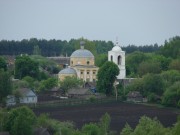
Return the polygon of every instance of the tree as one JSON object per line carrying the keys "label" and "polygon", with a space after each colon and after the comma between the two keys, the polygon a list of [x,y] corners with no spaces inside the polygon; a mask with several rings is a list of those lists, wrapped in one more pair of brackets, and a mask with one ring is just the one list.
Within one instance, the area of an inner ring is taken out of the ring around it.
{"label": "tree", "polygon": [[99,123],[101,131],[103,135],[107,135],[109,131],[111,119],[110,115],[107,113],[106,113],[101,117],[100,122],[101,123]]}
{"label": "tree", "polygon": [[0,69],[2,69],[6,71],[7,69],[7,65],[6,60],[2,57],[0,57]]}
{"label": "tree", "polygon": [[64,80],[59,82],[60,84],[60,88],[62,88],[64,92],[64,95],[69,89],[74,88],[75,88],[82,85],[83,83],[83,81],[82,80],[77,78],[78,77],[72,76],[73,77],[67,76],[67,78],[66,76]]}
{"label": "tree", "polygon": [[173,84],[173,85],[166,89],[165,93],[163,94],[163,98],[162,102],[164,105],[171,106],[180,106],[180,81],[176,82]]}
{"label": "tree", "polygon": [[148,73],[160,73],[161,71],[160,63],[159,62],[155,62],[151,61],[153,62],[147,61],[145,62],[140,63],[140,64],[138,68],[138,72],[140,76],[142,76]]}
{"label": "tree", "polygon": [[168,41],[165,41],[165,43],[163,47],[161,48],[160,53],[166,57],[170,57],[175,59],[180,57],[180,37],[179,36],[175,36],[177,37],[170,38],[168,43]]}
{"label": "tree", "polygon": [[110,96],[112,93],[113,89],[113,85],[117,75],[119,74],[119,70],[118,66],[115,63],[108,61],[106,62],[102,65],[103,66],[99,68],[97,76],[98,80],[97,83],[97,87],[98,91],[104,93],[108,96]]}
{"label": "tree", "polygon": [[41,83],[38,89],[40,91],[47,91],[53,88],[54,86],[55,88],[58,84],[58,80],[55,78],[49,78],[46,80],[41,81]]}
{"label": "tree", "polygon": [[180,116],[178,116],[177,121],[173,128],[172,129],[172,135],[179,135],[180,131]]}
{"label": "tree", "polygon": [[[85,124],[82,128],[82,133],[84,133],[86,135],[100,135],[101,132],[100,129],[97,124],[91,123],[87,124]],[[105,135],[105,134],[104,133],[104,135]]]}
{"label": "tree", "polygon": [[157,74],[148,74],[144,76],[143,79],[143,87],[144,95],[147,96],[151,93],[154,93],[160,96],[163,94],[164,90],[164,82],[161,76]]}
{"label": "tree", "polygon": [[129,73],[130,71],[130,76],[135,75],[133,76],[137,76],[137,75],[139,64],[143,62],[144,61],[148,60],[149,58],[147,55],[141,52],[134,52],[126,56],[126,65],[128,68]]}
{"label": "tree", "polygon": [[30,57],[25,55],[21,55],[23,56],[18,56],[16,57],[15,66],[15,78],[17,78],[21,79],[26,76],[29,76],[34,78],[38,78],[39,72],[39,67],[38,63],[30,59]]}
{"label": "tree", "polygon": [[165,71],[161,73],[161,76],[165,82],[166,88],[172,85],[174,85],[172,84],[178,81],[180,81],[180,72],[179,72],[176,70],[167,70],[169,71]]}
{"label": "tree", "polygon": [[132,135],[133,134],[133,130],[130,125],[126,123],[125,127],[124,127],[120,133],[120,135]]}
{"label": "tree", "polygon": [[95,65],[99,67],[101,67],[108,59],[108,58],[107,54],[102,54],[98,55],[95,59]]}
{"label": "tree", "polygon": [[38,45],[35,45],[34,47],[33,54],[36,55],[41,55],[41,50]]}
{"label": "tree", "polygon": [[27,107],[23,106],[23,107],[16,108],[11,110],[9,113],[8,119],[7,120],[5,124],[5,130],[10,132],[10,134],[15,135],[31,135],[33,131],[33,127],[36,123],[36,117],[34,113],[33,114],[32,110]]}
{"label": "tree", "polygon": [[133,135],[157,135],[155,134],[160,135],[164,135],[166,134],[168,130],[166,130],[163,126],[156,118],[152,119],[148,117],[144,116],[142,117],[141,117],[138,124],[134,130],[134,131]]}
{"label": "tree", "polygon": [[3,101],[1,100],[7,96],[7,95],[11,94],[12,90],[12,82],[10,76],[10,74],[6,71],[2,71],[4,70],[0,69],[0,101]]}
{"label": "tree", "polygon": [[173,69],[179,71],[180,73],[180,58],[178,59],[176,59],[172,60],[172,61],[169,66],[169,69]]}

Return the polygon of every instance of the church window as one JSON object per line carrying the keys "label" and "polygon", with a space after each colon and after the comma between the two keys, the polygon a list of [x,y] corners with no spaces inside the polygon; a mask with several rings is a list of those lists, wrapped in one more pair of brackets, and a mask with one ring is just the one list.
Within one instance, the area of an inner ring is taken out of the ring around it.
{"label": "church window", "polygon": [[122,59],[120,55],[118,57],[118,62],[117,60],[118,65],[121,65],[121,59]]}
{"label": "church window", "polygon": [[93,70],[93,74],[96,74],[95,70],[94,72]]}
{"label": "church window", "polygon": [[89,71],[87,71],[87,74],[89,74]]}
{"label": "church window", "polygon": [[72,66],[73,65],[73,61],[71,61]]}
{"label": "church window", "polygon": [[89,63],[91,62],[87,61],[87,65],[89,65]]}
{"label": "church window", "polygon": [[113,61],[113,56],[111,54],[111,61]]}

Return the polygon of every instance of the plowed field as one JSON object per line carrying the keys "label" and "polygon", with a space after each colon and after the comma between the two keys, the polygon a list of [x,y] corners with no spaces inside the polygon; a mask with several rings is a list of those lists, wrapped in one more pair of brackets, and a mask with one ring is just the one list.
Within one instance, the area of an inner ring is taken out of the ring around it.
{"label": "plowed field", "polygon": [[98,122],[102,115],[106,112],[110,114],[111,118],[111,122],[110,129],[113,130],[117,131],[119,133],[126,123],[126,122],[134,128],[137,124],[139,120],[140,117],[144,115],[148,116],[152,118],[157,117],[160,122],[166,127],[171,126],[176,122],[178,113],[175,111],[171,109],[159,108],[151,106],[145,106],[140,104],[120,103],[108,103],[106,104],[88,105],[78,106],[60,107],[42,108],[38,108],[34,109],[34,112],[38,115],[42,113],[49,113],[50,117],[61,121],[72,121],[76,124],[74,125],[78,128],[81,128],[82,125],[86,123],[93,122]]}

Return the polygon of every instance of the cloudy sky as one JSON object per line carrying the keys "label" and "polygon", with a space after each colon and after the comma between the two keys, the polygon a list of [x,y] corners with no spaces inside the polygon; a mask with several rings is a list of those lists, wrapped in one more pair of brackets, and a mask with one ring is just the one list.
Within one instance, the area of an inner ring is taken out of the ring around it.
{"label": "cloudy sky", "polygon": [[69,40],[73,38],[77,39],[78,38],[82,37],[86,38],[90,40],[103,40],[116,42],[116,37],[118,37],[119,42],[122,46],[126,46],[130,44],[141,45],[151,44],[158,43],[159,45],[163,44],[165,40],[180,34],[180,0],[0,0],[0,40],[4,39],[9,40],[16,40],[29,39],[33,37],[40,39],[52,39]]}

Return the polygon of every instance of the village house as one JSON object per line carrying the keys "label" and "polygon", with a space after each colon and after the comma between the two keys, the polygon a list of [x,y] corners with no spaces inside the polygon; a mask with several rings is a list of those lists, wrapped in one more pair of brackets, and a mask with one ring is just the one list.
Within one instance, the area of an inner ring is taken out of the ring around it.
{"label": "village house", "polygon": [[18,101],[19,103],[26,104],[36,104],[37,102],[37,96],[31,89],[27,88],[23,88],[19,89],[20,96],[21,97],[17,98],[13,95],[9,95],[7,96],[6,105],[9,106],[15,105],[17,102]]}
{"label": "village house", "polygon": [[132,91],[128,93],[127,97],[127,101],[132,102],[143,102],[143,96],[139,93],[141,92],[136,91]]}

